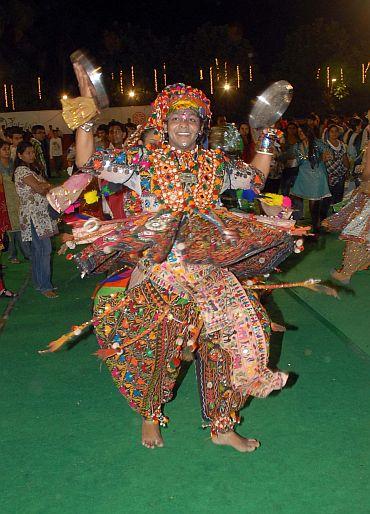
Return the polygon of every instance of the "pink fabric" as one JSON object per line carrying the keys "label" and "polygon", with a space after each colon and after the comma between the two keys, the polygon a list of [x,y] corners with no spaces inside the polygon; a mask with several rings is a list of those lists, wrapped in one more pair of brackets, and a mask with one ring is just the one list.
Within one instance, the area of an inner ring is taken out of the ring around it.
{"label": "pink fabric", "polygon": [[79,174],[72,175],[71,177],[66,180],[63,184],[64,189],[71,191],[78,189],[84,189],[91,181],[93,177],[91,175],[83,173],[79,173]]}

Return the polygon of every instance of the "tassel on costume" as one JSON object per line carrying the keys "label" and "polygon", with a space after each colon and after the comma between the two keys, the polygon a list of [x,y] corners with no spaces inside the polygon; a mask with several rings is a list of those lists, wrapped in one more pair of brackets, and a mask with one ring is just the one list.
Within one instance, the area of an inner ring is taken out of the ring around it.
{"label": "tassel on costume", "polygon": [[[49,344],[47,349],[38,351],[39,354],[53,353],[60,349],[65,344],[70,341],[75,337],[81,335],[82,331],[89,326],[98,324],[100,322],[108,315],[120,309],[124,308],[125,304],[130,300],[127,297],[122,300],[114,307],[106,306],[104,313],[89,320],[78,326],[74,326],[71,331]],[[140,333],[138,336],[126,341],[116,349],[111,348],[98,350],[95,354],[96,355],[103,360],[116,354],[118,350],[127,347],[146,335],[153,329],[153,327],[162,322],[169,313],[171,307],[169,306],[164,309],[162,313],[148,329]]]}
{"label": "tassel on costume", "polygon": [[[127,301],[127,298],[125,298],[114,307],[106,306],[105,312],[99,316],[97,316],[77,326],[73,326],[71,331],[65,334],[56,340],[49,343],[48,348],[44,350],[39,350],[38,353],[41,354],[49,353],[53,353],[60,349],[64,345],[75,337],[81,335],[83,330],[97,322],[100,322],[106,315],[119,309],[123,307]],[[113,297],[117,295],[114,294]]]}
{"label": "tassel on costume", "polygon": [[74,326],[71,331],[57,339],[57,340],[53,341],[49,344],[47,349],[38,351],[39,354],[50,353],[56,352],[58,350],[66,343],[74,337],[81,335],[82,331],[92,323],[92,319],[78,326]]}
{"label": "tassel on costume", "polygon": [[92,355],[95,355],[102,360],[105,360],[110,357],[114,356],[117,352],[118,351],[114,348],[102,348],[98,350]]}
{"label": "tassel on costume", "polygon": [[249,289],[254,290],[271,290],[284,288],[288,288],[303,287],[313,290],[313,291],[323,293],[336,298],[339,298],[338,292],[335,288],[323,285],[320,282],[322,281],[319,279],[314,279],[312,278],[307,280],[299,282],[286,283],[276,284],[248,284],[248,281],[243,281],[243,286]]}

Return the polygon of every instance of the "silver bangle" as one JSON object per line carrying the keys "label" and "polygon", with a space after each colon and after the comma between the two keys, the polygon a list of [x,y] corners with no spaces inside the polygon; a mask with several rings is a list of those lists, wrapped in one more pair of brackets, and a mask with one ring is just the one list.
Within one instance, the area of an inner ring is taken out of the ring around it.
{"label": "silver bangle", "polygon": [[92,131],[94,124],[94,122],[93,121],[89,121],[81,125],[80,126],[81,129],[88,133]]}

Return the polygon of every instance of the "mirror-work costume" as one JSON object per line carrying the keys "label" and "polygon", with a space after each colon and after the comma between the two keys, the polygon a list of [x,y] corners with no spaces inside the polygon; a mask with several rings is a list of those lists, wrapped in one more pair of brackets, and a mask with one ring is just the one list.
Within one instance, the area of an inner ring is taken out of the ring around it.
{"label": "mirror-work costume", "polygon": [[336,277],[340,280],[345,281],[349,281],[353,274],[359,271],[367,269],[370,265],[370,207],[369,188],[367,183],[367,191],[364,184],[360,186],[354,191],[348,204],[339,211],[323,221],[323,225],[328,231],[335,232],[340,232],[339,238],[345,241],[345,247],[343,253],[343,259],[341,268],[336,273]]}
{"label": "mirror-work costume", "polygon": [[[83,274],[122,269],[103,282],[95,298],[95,330],[100,348],[97,353],[106,363],[117,386],[132,408],[145,418],[165,424],[167,420],[162,411],[162,405],[170,400],[182,360],[189,350],[194,353],[204,421],[214,434],[231,430],[238,419],[238,412],[249,396],[264,397],[285,385],[288,374],[268,369],[270,322],[257,296],[242,285],[246,278],[268,273],[294,250],[294,240],[287,230],[259,222],[251,215],[239,215],[228,211],[220,206],[219,195],[226,189],[252,189],[258,192],[264,185],[264,175],[254,167],[238,161],[230,162],[221,150],[205,150],[200,144],[190,152],[175,150],[165,140],[156,147],[133,146],[123,152],[111,150],[96,152],[82,169],[82,173],[66,182],[61,190],[54,190],[53,204],[64,208],[94,176],[108,181],[113,192],[122,185],[127,188],[124,208],[127,218],[88,225],[77,224],[73,230],[75,243],[90,243],[73,257]],[[180,84],[167,87],[157,98],[148,126],[164,134],[167,115],[172,109],[195,109],[205,127],[210,117],[209,101],[202,92]],[[122,271],[123,264],[131,269]]]}

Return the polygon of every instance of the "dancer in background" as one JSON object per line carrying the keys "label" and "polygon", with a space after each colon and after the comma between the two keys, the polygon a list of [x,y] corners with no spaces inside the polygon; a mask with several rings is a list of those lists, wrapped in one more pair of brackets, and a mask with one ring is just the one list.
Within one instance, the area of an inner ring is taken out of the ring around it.
{"label": "dancer in background", "polygon": [[340,268],[332,272],[332,277],[337,280],[345,284],[349,283],[353,274],[359,271],[367,269],[370,265],[370,141],[367,146],[366,154],[363,160],[363,171],[360,185],[354,191],[348,204],[337,213],[323,221],[323,227],[332,232],[340,232],[339,238],[345,241],[342,264]]}

